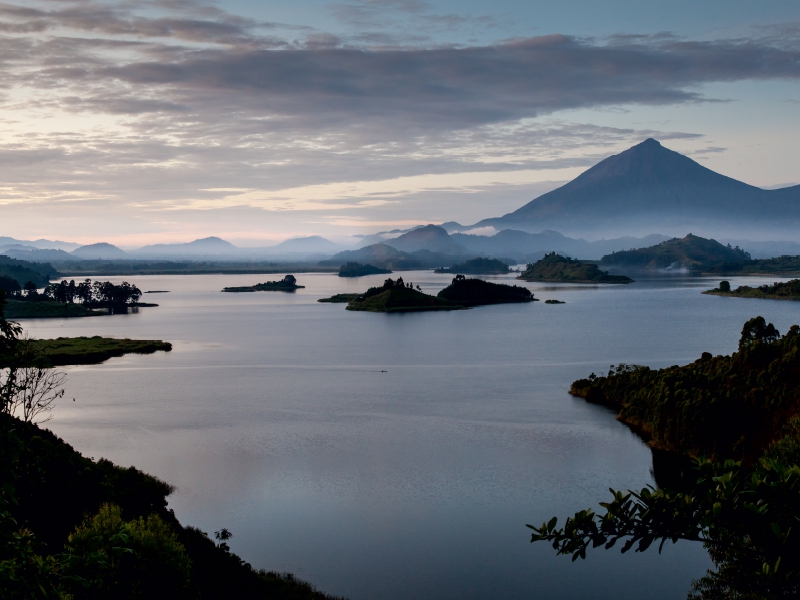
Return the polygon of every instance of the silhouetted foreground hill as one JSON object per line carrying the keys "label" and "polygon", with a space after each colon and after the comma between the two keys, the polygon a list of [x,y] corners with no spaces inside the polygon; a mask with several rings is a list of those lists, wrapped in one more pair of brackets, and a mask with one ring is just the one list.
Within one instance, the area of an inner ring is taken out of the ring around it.
{"label": "silhouetted foreground hill", "polygon": [[693,230],[703,227],[719,233],[721,226],[730,231],[749,233],[758,228],[791,233],[800,222],[800,185],[776,190],[764,190],[716,173],[685,156],[665,148],[654,139],[649,139],[619,154],[605,159],[562,187],[540,196],[517,210],[501,217],[481,221],[475,226],[492,226],[498,229],[557,229],[571,235],[577,233],[635,231],[664,231],[666,227]]}
{"label": "silhouetted foreground hill", "polygon": [[[84,457],[51,432],[5,414],[0,414],[0,480],[4,487],[0,525],[4,544],[0,552],[3,569],[0,578],[0,596],[29,598],[24,588],[26,584],[49,591],[57,588],[71,593],[73,598],[135,598],[251,599],[322,600],[330,597],[287,575],[257,571],[229,550],[226,544],[213,542],[203,531],[181,525],[167,506],[167,496],[173,491],[170,485],[133,467],[121,468],[104,459],[96,461]],[[118,508],[124,521],[107,549],[100,531],[89,554],[82,554],[73,538],[70,551],[63,550],[69,535],[94,514],[109,515],[107,504]],[[125,555],[127,544],[135,544],[132,534],[146,526],[150,536],[159,535],[162,556],[182,556],[189,566],[185,581],[175,581],[169,565],[160,570],[156,558],[142,551]],[[17,549],[8,541],[16,528],[28,528],[22,539],[26,549]],[[139,573],[137,560],[148,566],[148,571]],[[150,594],[136,595],[142,586],[149,586]],[[38,563],[37,555],[45,556],[49,562]],[[163,544],[171,545],[171,552],[165,552]],[[112,545],[120,554],[109,553]],[[161,522],[160,529],[149,526]]]}

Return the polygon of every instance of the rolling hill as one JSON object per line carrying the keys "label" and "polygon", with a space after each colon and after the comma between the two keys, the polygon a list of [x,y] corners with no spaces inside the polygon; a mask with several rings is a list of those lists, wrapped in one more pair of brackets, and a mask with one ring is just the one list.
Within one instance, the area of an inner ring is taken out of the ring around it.
{"label": "rolling hill", "polygon": [[567,235],[584,234],[629,234],[645,231],[684,232],[688,230],[717,234],[753,234],[755,230],[769,232],[770,236],[785,235],[792,239],[797,238],[797,227],[800,222],[800,186],[771,190],[765,190],[717,173],[678,153],[664,147],[655,139],[649,139],[619,154],[607,158],[568,183],[533,200],[512,213],[479,222],[475,227],[492,226],[499,229],[541,230],[547,228],[557,229]]}

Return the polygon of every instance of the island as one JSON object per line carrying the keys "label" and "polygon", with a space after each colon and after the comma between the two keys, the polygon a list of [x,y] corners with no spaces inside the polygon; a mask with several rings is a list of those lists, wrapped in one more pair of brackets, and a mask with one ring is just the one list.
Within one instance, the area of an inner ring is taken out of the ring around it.
{"label": "island", "polygon": [[383,312],[413,312],[447,310],[459,310],[468,308],[444,299],[423,293],[419,288],[415,289],[411,283],[406,284],[401,277],[395,281],[390,278],[386,280],[382,286],[371,288],[348,303],[346,309],[354,311]]}
{"label": "island", "polygon": [[113,314],[127,314],[132,309],[143,307],[157,307],[157,304],[139,302],[142,292],[134,285],[124,282],[117,284],[87,279],[76,284],[74,280],[47,284],[40,293],[35,282],[29,281],[22,287],[15,288],[5,280],[0,281],[1,287],[9,295],[5,311],[6,317],[14,319],[43,318],[67,318],[101,316]]}
{"label": "island", "polygon": [[364,294],[348,293],[341,293],[327,298],[322,298],[318,299],[318,302],[329,303],[349,303],[356,300]]}
{"label": "island", "polygon": [[634,282],[629,277],[621,275],[611,275],[605,271],[601,271],[596,264],[584,262],[557,254],[553,252],[546,255],[536,263],[527,265],[525,270],[517,279],[529,281],[602,284],[626,284]]}
{"label": "island", "polygon": [[[114,357],[119,357],[129,354],[152,354],[159,351],[168,352],[172,350],[172,344],[158,340],[117,339],[94,336],[92,337],[82,337],[47,339],[35,339],[23,340],[20,355],[22,357],[20,366],[37,366],[49,368],[58,366],[98,364]],[[9,367],[8,358],[0,358],[0,368]]]}
{"label": "island", "polygon": [[472,278],[468,278],[460,274],[454,278],[449,286],[439,292],[437,297],[452,303],[464,306],[475,306],[508,303],[530,302],[537,301],[529,289],[515,285],[500,284]]}
{"label": "island", "polygon": [[452,273],[475,274],[506,274],[510,270],[508,264],[496,259],[480,258],[476,258],[460,264],[455,264],[448,268],[435,269],[435,273]]}
{"label": "island", "polygon": [[286,275],[282,280],[276,281],[269,281],[251,286],[229,287],[223,288],[223,292],[239,293],[246,292],[269,291],[275,291],[292,292],[297,289],[301,289],[305,287],[296,284],[296,278],[292,275]]}
{"label": "island", "polygon": [[564,303],[566,302],[555,299],[547,299],[546,301],[545,299],[545,304],[566,304]]}
{"label": "island", "polygon": [[750,298],[800,301],[800,279],[793,279],[786,282],[776,282],[772,285],[764,285],[756,287],[744,286],[740,286],[733,291],[728,281],[721,281],[718,288],[702,292],[703,294],[746,298]]}
{"label": "island", "polygon": [[392,274],[391,270],[378,267],[371,264],[363,264],[356,262],[348,262],[340,267],[338,275],[340,277],[358,277],[379,274]]}

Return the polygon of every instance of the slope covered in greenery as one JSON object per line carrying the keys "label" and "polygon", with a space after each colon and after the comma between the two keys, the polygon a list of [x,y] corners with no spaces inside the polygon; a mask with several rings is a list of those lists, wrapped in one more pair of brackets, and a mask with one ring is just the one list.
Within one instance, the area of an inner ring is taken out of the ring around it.
{"label": "slope covered in greenery", "polygon": [[[10,258],[4,255],[0,255],[0,276],[15,280],[20,287],[24,286],[28,281],[32,281],[36,286],[40,288],[48,285],[50,279],[56,277],[60,274],[53,266],[48,263],[39,263],[20,260]],[[8,292],[12,290],[5,290]]]}
{"label": "slope covered in greenery", "polygon": [[719,287],[715,289],[702,292],[704,294],[748,298],[774,299],[783,300],[800,300],[800,279],[794,279],[787,282],[776,282],[772,285],[764,285],[755,287],[745,286],[740,286],[734,290],[730,289],[730,284],[726,281],[721,282]]}
{"label": "slope covered in greenery", "polygon": [[385,269],[369,264],[363,264],[356,262],[349,262],[340,267],[338,275],[340,277],[358,277],[376,274],[390,274],[393,272],[389,269]]}
{"label": "slope covered in greenery", "polygon": [[630,283],[634,281],[626,276],[610,275],[605,271],[601,271],[596,264],[584,263],[578,260],[562,256],[552,252],[534,264],[528,264],[525,271],[517,279],[529,281],[583,283]]}
{"label": "slope covered in greenery", "polygon": [[783,336],[760,316],[747,322],[743,329],[738,351],[728,356],[713,356],[707,353],[691,364],[655,370],[645,366],[620,365],[603,376],[591,375],[572,384],[570,393],[618,410],[618,418],[643,434],[654,447],[697,456],[707,455],[722,458],[757,458],[776,444],[784,448],[791,444],[795,433],[785,428],[787,423],[800,419],[800,328],[795,325]]}
{"label": "slope covered in greenery", "polygon": [[737,247],[733,248],[721,244],[715,240],[689,234],[682,239],[675,238],[650,247],[633,250],[614,252],[604,256],[600,262],[601,265],[611,265],[642,269],[662,269],[679,267],[697,270],[704,270],[716,264],[742,262],[750,259],[750,255]]}

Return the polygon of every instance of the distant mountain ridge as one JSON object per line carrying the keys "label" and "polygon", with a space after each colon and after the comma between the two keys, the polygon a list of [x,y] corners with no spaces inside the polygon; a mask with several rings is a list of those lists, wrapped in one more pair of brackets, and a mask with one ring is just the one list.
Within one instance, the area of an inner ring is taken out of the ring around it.
{"label": "distant mountain ridge", "polygon": [[493,226],[497,229],[557,229],[568,235],[663,230],[667,228],[694,231],[701,230],[726,235],[751,233],[757,228],[798,238],[797,227],[800,223],[800,185],[772,190],[765,190],[717,173],[681,154],[665,148],[657,141],[651,138],[619,154],[610,156],[568,183],[531,201],[515,211],[498,218],[484,219],[473,227]]}

